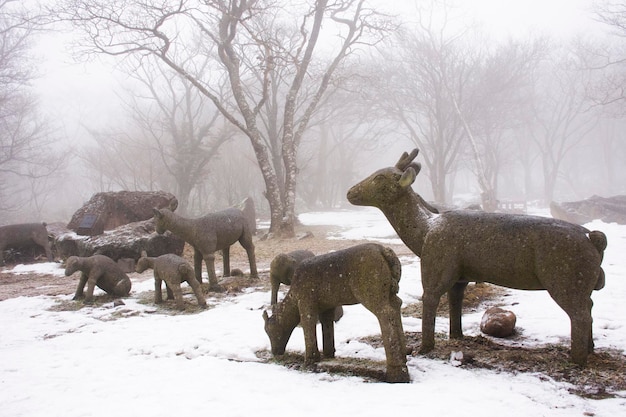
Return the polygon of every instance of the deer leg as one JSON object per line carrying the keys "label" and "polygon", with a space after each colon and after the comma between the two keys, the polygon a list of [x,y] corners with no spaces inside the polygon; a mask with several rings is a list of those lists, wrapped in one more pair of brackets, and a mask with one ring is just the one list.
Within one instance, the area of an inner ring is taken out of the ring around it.
{"label": "deer leg", "polygon": [[468,283],[466,282],[456,282],[448,292],[448,296],[450,323],[450,338],[457,339],[463,339],[462,324],[462,307],[465,288],[467,287]]}
{"label": "deer leg", "polygon": [[309,311],[305,312],[301,310],[300,318],[305,340],[305,366],[309,366],[320,361],[320,353],[317,344],[316,325],[317,327],[318,316],[317,312]]}
{"label": "deer leg", "polygon": [[278,291],[279,289],[280,284],[280,280],[275,278],[276,277],[270,277],[271,283],[271,305],[277,304]]}
{"label": "deer leg", "polygon": [[98,274],[91,272],[88,277],[87,282],[87,290],[85,296],[85,303],[89,303],[93,302],[93,295],[95,287],[99,277],[100,277],[99,274]]}
{"label": "deer leg", "polygon": [[325,358],[335,358],[334,322],[335,308],[327,310],[320,314],[320,320],[322,328],[323,344],[323,354]]}
{"label": "deer leg", "polygon": [[83,297],[84,295],[84,288],[87,282],[88,278],[87,274],[83,272],[81,272],[79,283],[77,289],[73,298],[73,300],[77,300]]}
{"label": "deer leg", "polygon": [[435,323],[436,311],[440,300],[439,297],[429,292],[424,291],[422,299],[423,308],[422,315],[422,340],[419,352],[422,353],[426,353],[430,351],[434,348],[435,342],[434,331],[435,333]]}
{"label": "deer leg", "polygon": [[194,271],[196,279],[201,285],[202,282],[202,265],[203,257],[202,253],[198,250],[194,248]]}
{"label": "deer leg", "polygon": [[217,277],[215,271],[215,257],[213,252],[209,254],[205,254],[204,257],[208,273],[209,279],[209,289],[213,291],[218,291],[222,288],[219,286]]}
{"label": "deer leg", "polygon": [[588,354],[593,352],[594,344],[592,334],[592,318],[591,311],[593,303],[590,297],[581,303],[570,312],[566,311],[570,317],[571,323],[571,361],[581,366],[586,366]]}
{"label": "deer leg", "polygon": [[386,380],[393,383],[410,382],[410,378],[406,362],[406,343],[401,320],[401,314],[400,309],[390,305],[386,305],[376,314],[381,328],[382,338],[386,356],[386,362],[387,366],[386,373]]}
{"label": "deer leg", "polygon": [[225,247],[227,248],[222,249],[223,263],[223,276],[226,277],[230,276],[230,255],[229,257],[230,251],[230,246]]}
{"label": "deer leg", "polygon": [[185,309],[184,304],[181,287],[179,283],[173,283],[167,287],[170,288],[174,295],[174,297],[177,309],[181,311]]}
{"label": "deer leg", "polygon": [[166,288],[167,296],[167,300],[172,300],[175,298],[171,286],[166,282]]}
{"label": "deer leg", "polygon": [[155,276],[154,281],[155,279],[155,294],[154,296],[155,304],[159,304],[163,302],[162,295],[161,286],[162,288],[162,280],[159,278]]}
{"label": "deer leg", "polygon": [[198,305],[202,307],[206,307],[206,301],[202,291],[201,285],[198,282],[191,274],[189,274],[186,279],[187,282],[191,287],[197,299],[198,303]]}
{"label": "deer leg", "polygon": [[254,245],[252,241],[252,236],[248,237],[242,237],[239,241],[246,251],[249,261],[250,270],[250,274],[252,278],[258,278],[258,274],[256,265],[255,250]]}

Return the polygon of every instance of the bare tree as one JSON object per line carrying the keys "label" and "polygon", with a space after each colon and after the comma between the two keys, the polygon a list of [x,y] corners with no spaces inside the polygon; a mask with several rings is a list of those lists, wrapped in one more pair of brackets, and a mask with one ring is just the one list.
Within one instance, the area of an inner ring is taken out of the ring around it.
{"label": "bare tree", "polygon": [[[511,131],[520,125],[524,108],[529,106],[531,98],[528,93],[533,72],[541,60],[545,57],[546,43],[545,39],[536,39],[523,42],[510,40],[491,47],[481,47],[475,51],[474,65],[465,90],[462,107],[453,90],[449,91],[456,111],[461,121],[470,145],[474,171],[480,187],[483,210],[492,211],[497,210],[498,192],[498,183],[504,166],[513,163],[514,145]],[[476,43],[491,45],[489,41]]]}
{"label": "bare tree", "polygon": [[40,117],[35,99],[28,85],[35,76],[28,55],[30,44],[38,29],[38,17],[30,15],[20,2],[12,0],[0,0],[0,210],[4,222],[9,221],[15,216],[41,215],[46,199],[52,189],[40,186],[47,181],[63,166],[64,159],[54,146],[55,139],[47,122]]}
{"label": "bare tree", "polygon": [[532,119],[527,125],[529,135],[538,147],[541,157],[542,172],[544,181],[543,192],[544,203],[549,204],[553,199],[562,164],[566,156],[583,141],[588,134],[597,126],[599,120],[597,112],[590,111],[590,104],[586,92],[591,81],[592,73],[583,66],[579,59],[579,55],[572,53],[571,49],[564,47],[557,47],[553,53],[551,59],[545,62],[539,78],[534,80],[535,96],[533,102]]}
{"label": "bare tree", "polygon": [[468,62],[464,61],[458,40],[461,34],[457,33],[450,34],[445,21],[442,27],[430,20],[431,16],[425,13],[419,15],[420,19],[416,28],[398,33],[399,50],[387,49],[383,56],[388,67],[380,90],[387,91],[386,99],[389,116],[399,121],[407,136],[422,152],[435,201],[445,203],[449,198],[451,191],[447,183],[448,176],[455,168],[455,162],[461,151],[463,134],[462,127],[454,108],[448,88],[452,88],[461,92],[469,74]]}
{"label": "bare tree", "polygon": [[[263,178],[271,214],[270,233],[294,235],[297,167],[297,150],[311,118],[328,88],[338,66],[368,41],[376,42],[370,35],[377,35],[384,26],[373,10],[366,8],[364,0],[318,0],[308,6],[299,2],[264,0],[179,0],[171,2],[129,0],[63,0],[55,11],[58,16],[72,23],[86,35],[83,44],[90,52],[114,55],[152,55],[184,77],[216,106],[220,113],[249,138]],[[279,140],[285,181],[280,180],[261,127],[261,115],[269,98],[273,80],[285,86],[284,95],[275,110],[280,116],[280,125]],[[202,68],[187,59],[194,54],[214,57],[215,61],[209,68]],[[325,43],[325,51],[318,50],[324,21],[327,27],[339,36]],[[228,101],[215,92],[214,79],[228,79]],[[281,76],[272,78],[278,67],[288,68]],[[292,40],[286,45],[282,42],[285,38]],[[276,36],[286,33],[290,36]]]}

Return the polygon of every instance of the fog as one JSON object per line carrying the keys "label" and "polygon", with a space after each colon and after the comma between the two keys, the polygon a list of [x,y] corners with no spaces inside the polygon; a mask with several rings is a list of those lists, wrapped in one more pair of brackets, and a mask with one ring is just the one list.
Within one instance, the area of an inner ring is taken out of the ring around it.
{"label": "fog", "polygon": [[[97,20],[68,22],[69,1],[44,1],[45,13],[33,6],[30,13],[46,14],[40,25],[28,32],[31,47],[17,62],[33,71],[20,90],[37,100],[36,119],[46,126],[31,146],[40,150],[0,164],[0,224],[36,221],[65,221],[96,192],[124,190],[162,190],[174,193],[182,202],[179,210],[195,216],[235,204],[251,195],[261,217],[271,217],[269,198],[277,195],[284,215],[295,204],[295,213],[346,206],[346,189],[376,169],[394,164],[403,151],[419,147],[422,170],[413,188],[429,200],[448,205],[485,204],[486,194],[494,201],[522,201],[544,207],[550,203],[625,193],[624,97],[621,64],[606,65],[624,58],[617,27],[599,22],[591,0],[528,1],[416,2],[364,1],[362,34],[340,52],[350,35],[345,25],[326,14],[306,74],[299,79],[307,39],[298,38],[297,24],[307,11],[302,2],[282,0],[283,10],[261,9],[246,28],[232,35],[239,65],[238,73],[247,107],[240,104],[229,68],[222,51],[196,31],[185,14],[161,28],[171,39],[170,56],[179,71],[155,54],[158,44],[112,27],[104,44],[96,44]],[[218,20],[217,11],[207,7],[201,17],[207,28]],[[60,167],[34,176],[32,166],[53,166],[59,160]],[[144,42],[139,54],[120,49]],[[300,85],[290,105],[288,92],[300,79]],[[1,71],[8,71],[10,55],[3,54]],[[130,7],[125,12],[141,21],[139,9]],[[1,12],[25,13],[9,5]],[[341,17],[353,16],[357,2]],[[83,6],[107,2],[80,0]],[[296,158],[292,165],[285,149]],[[283,144],[294,137],[292,148]]]}

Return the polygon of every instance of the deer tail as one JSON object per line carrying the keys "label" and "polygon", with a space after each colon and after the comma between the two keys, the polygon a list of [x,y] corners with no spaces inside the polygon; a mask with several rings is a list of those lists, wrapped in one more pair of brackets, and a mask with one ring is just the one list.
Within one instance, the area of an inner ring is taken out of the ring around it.
{"label": "deer tail", "polygon": [[588,234],[591,242],[598,252],[602,257],[607,246],[607,240],[606,236],[603,232],[599,231],[592,231]]}
{"label": "deer tail", "polygon": [[386,261],[391,271],[392,284],[390,290],[392,294],[397,294],[399,291],[399,283],[401,276],[401,264],[397,256],[393,250],[387,247],[383,247],[382,254]]}
{"label": "deer tail", "polygon": [[[606,236],[603,232],[599,231],[590,231],[589,234],[589,238],[592,244],[596,249],[603,260],[604,251],[607,246],[607,240]],[[600,269],[598,276],[598,279],[594,288],[594,290],[598,290],[602,289],[605,285],[605,274],[602,268],[598,268]]]}

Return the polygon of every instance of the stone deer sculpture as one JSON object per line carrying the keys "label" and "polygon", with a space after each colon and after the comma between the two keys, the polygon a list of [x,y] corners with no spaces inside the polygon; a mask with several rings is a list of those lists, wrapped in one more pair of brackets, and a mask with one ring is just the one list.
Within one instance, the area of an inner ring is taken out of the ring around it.
{"label": "stone deer sculpture", "polygon": [[291,287],[283,300],[274,306],[272,317],[264,311],[265,330],[270,340],[272,354],[277,355],[284,354],[289,339],[295,327],[301,323],[304,332],[305,342],[305,365],[310,365],[321,360],[317,344],[316,325],[319,319],[322,326],[323,352],[325,357],[330,358],[335,355],[334,336],[334,319],[336,308],[343,305],[351,305],[360,303],[374,314],[380,323],[387,364],[386,377],[388,382],[409,382],[409,376],[406,364],[406,342],[402,326],[400,309],[402,301],[397,295],[401,273],[401,265],[395,253],[390,249],[374,243],[368,243],[303,260],[297,268],[291,282]]}
{"label": "stone deer sculpture", "polygon": [[54,259],[51,250],[47,232],[46,223],[26,223],[24,224],[13,224],[0,227],[0,265],[4,265],[4,257],[3,253],[5,249],[31,245],[37,245],[43,248],[49,261],[52,262]]}
{"label": "stone deer sculpture", "polygon": [[163,302],[162,293],[162,282],[165,282],[168,300],[174,299],[179,310],[185,310],[181,287],[181,282],[187,282],[192,289],[197,299],[199,306],[206,307],[206,301],[204,297],[200,283],[195,279],[193,267],[183,258],[174,254],[167,254],[156,257],[148,257],[144,250],[141,257],[137,262],[135,269],[137,273],[141,273],[148,269],[153,269],[153,273],[155,282],[155,304],[159,304]]}
{"label": "stone deer sculpture", "polygon": [[193,219],[185,218],[174,213],[177,205],[175,199],[169,208],[153,209],[156,229],[157,233],[162,234],[169,230],[175,235],[189,243],[194,249],[194,267],[196,280],[202,284],[202,261],[205,261],[209,278],[210,290],[220,290],[216,276],[214,262],[215,258],[214,254],[217,250],[221,250],[223,256],[224,276],[230,276],[230,263],[229,254],[230,246],[238,241],[246,251],[249,261],[251,274],[254,278],[258,277],[255,256],[255,250],[249,223],[244,216],[241,210],[232,208],[217,212],[208,214],[202,217]]}
{"label": "stone deer sculpture", "polygon": [[270,265],[271,300],[272,305],[277,303],[278,295],[278,291],[281,283],[285,285],[291,285],[291,280],[296,268],[303,260],[314,257],[314,253],[308,250],[298,250],[287,253],[282,253],[275,256]]}
{"label": "stone deer sculpture", "polygon": [[[122,270],[117,263],[107,256],[101,255],[95,255],[88,257],[70,256],[66,262],[65,275],[70,276],[77,271],[81,271],[80,280],[73,300],[78,300],[84,296],[86,302],[92,302],[95,285],[103,290],[108,294],[118,297],[124,297],[129,295],[131,288],[131,282],[128,276]],[[87,283],[87,293],[83,294],[84,288]]]}
{"label": "stone deer sculpture", "polygon": [[377,207],[382,211],[404,243],[420,258],[423,290],[422,353],[432,350],[435,342],[434,331],[436,310],[442,295],[448,292],[450,316],[450,338],[462,338],[461,318],[464,290],[469,282],[486,282],[510,288],[529,290],[547,290],[556,303],[567,313],[571,322],[571,360],[580,365],[586,364],[588,354],[593,351],[591,292],[604,287],[604,274],[601,264],[607,243],[606,237],[601,231],[591,231],[581,226],[554,219],[525,215],[490,213],[467,210],[454,210],[439,214],[418,194],[414,192],[411,186],[420,170],[420,164],[413,162],[418,153],[416,148],[410,154],[404,153],[395,166],[378,170],[348,191],[347,198],[352,204]]}

